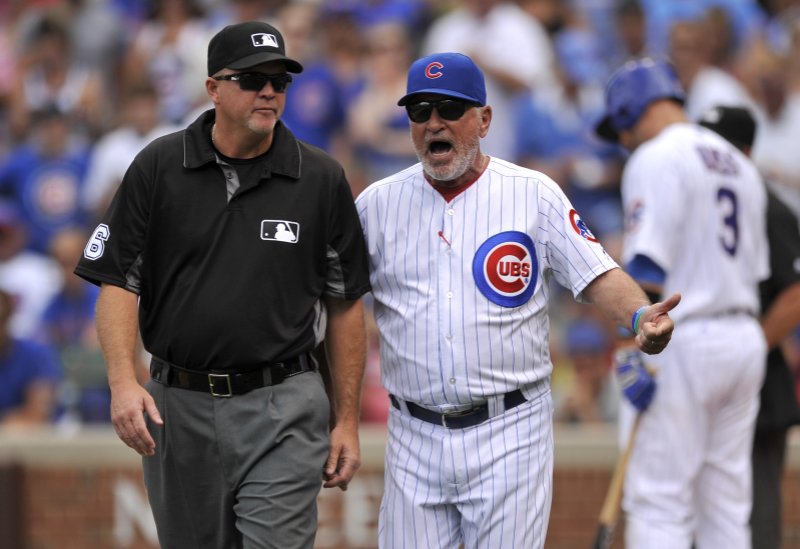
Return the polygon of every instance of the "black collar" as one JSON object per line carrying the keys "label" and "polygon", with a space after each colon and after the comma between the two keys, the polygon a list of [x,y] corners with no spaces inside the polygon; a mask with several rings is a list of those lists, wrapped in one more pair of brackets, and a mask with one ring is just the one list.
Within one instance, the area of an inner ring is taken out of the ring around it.
{"label": "black collar", "polygon": [[[265,157],[265,176],[269,176],[273,173],[281,174],[294,179],[299,179],[301,172],[301,162],[302,158],[298,141],[288,128],[279,120],[275,127],[273,142]],[[218,159],[217,154],[211,142],[210,135],[215,119],[215,109],[210,109],[202,114],[184,130],[184,167],[188,169],[195,169],[209,163],[217,163]]]}

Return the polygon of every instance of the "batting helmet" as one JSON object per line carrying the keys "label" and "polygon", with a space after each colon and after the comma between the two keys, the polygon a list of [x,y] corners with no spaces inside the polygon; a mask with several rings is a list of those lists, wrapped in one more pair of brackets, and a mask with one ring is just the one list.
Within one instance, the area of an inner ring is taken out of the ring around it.
{"label": "batting helmet", "polygon": [[671,99],[683,104],[685,99],[685,95],[673,67],[667,63],[655,61],[651,57],[627,62],[612,74],[605,88],[606,106],[606,116],[595,126],[595,132],[603,139],[614,142],[618,141],[618,132],[633,127],[641,117],[648,106],[653,102],[660,99]]}

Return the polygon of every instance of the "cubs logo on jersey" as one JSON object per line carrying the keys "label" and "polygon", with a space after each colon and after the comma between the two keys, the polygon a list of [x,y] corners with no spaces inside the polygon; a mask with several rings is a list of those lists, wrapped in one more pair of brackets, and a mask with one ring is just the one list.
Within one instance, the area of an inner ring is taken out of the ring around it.
{"label": "cubs logo on jersey", "polygon": [[599,241],[593,234],[574,208],[569,211],[569,219],[574,230],[583,238],[590,242],[598,243]]}
{"label": "cubs logo on jersey", "polygon": [[520,306],[527,302],[533,294],[538,276],[538,264],[533,241],[527,234],[516,231],[506,231],[490,237],[479,247],[473,259],[473,276],[478,288],[485,297],[497,305],[511,308]]}

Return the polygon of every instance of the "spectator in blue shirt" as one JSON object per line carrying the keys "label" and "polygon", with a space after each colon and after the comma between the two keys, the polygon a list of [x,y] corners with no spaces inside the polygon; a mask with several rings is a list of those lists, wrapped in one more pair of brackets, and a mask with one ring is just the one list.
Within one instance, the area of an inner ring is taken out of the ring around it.
{"label": "spectator in blue shirt", "polygon": [[50,254],[60,267],[64,281],[61,291],[51,300],[44,313],[42,331],[46,338],[59,354],[65,374],[58,405],[65,410],[69,419],[84,423],[110,423],[110,411],[111,397],[102,353],[96,333],[95,320],[95,307],[99,291],[97,287],[79,278],[73,273],[89,235],[81,228],[69,228],[58,233],[52,240]]}
{"label": "spectator in blue shirt", "polygon": [[4,380],[0,388],[0,427],[20,427],[45,425],[52,421],[55,408],[57,389],[62,378],[62,369],[57,355],[50,347],[28,340],[15,338],[10,335],[8,330],[9,320],[13,312],[13,300],[7,293],[0,291],[0,379]]}
{"label": "spectator in blue shirt", "polygon": [[70,119],[54,105],[36,112],[33,133],[30,140],[11,151],[0,168],[0,193],[14,203],[23,218],[29,237],[28,248],[39,253],[46,253],[52,236],[63,227],[87,224],[87,214],[80,201],[89,159],[89,149],[74,140],[70,133]]}

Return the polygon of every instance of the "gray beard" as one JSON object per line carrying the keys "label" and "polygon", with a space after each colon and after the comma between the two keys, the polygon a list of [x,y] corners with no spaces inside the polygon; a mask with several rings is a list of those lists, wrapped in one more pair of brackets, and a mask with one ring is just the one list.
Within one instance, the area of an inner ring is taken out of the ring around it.
{"label": "gray beard", "polygon": [[476,138],[474,142],[469,145],[462,155],[456,155],[455,159],[447,166],[439,167],[435,167],[418,152],[417,156],[421,163],[425,174],[433,180],[446,182],[455,180],[462,176],[471,166],[479,150],[479,138]]}

